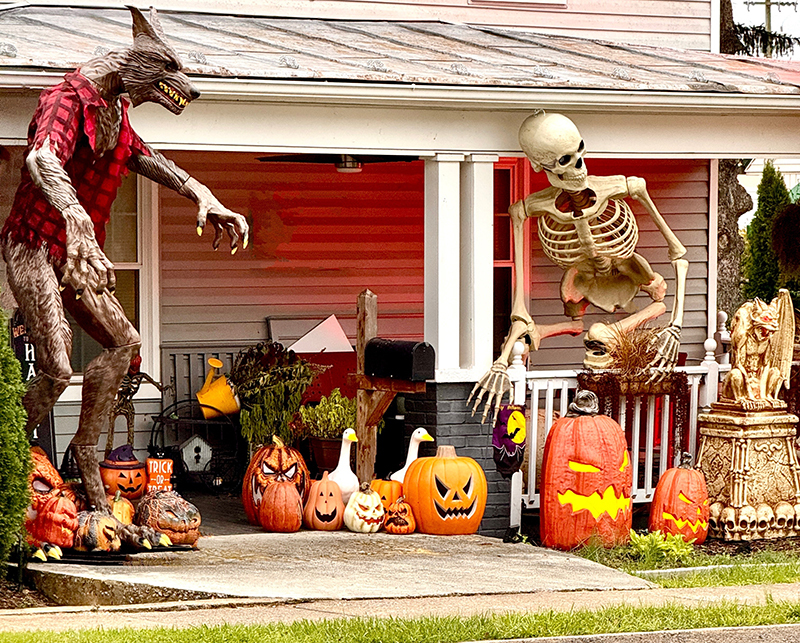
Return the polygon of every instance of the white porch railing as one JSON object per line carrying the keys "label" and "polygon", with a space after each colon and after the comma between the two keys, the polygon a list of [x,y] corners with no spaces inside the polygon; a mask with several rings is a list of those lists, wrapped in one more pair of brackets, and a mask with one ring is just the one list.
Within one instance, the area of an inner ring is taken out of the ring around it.
{"label": "white porch railing", "polygon": [[[517,471],[511,479],[511,527],[519,527],[522,509],[537,509],[539,505],[539,481],[542,452],[545,439],[555,418],[566,415],[571,394],[578,387],[577,370],[546,371],[526,371],[521,359],[523,348],[519,343],[515,346],[509,372],[514,390],[514,403],[529,408],[527,436],[528,461],[526,471]],[[680,458],[680,450],[674,454],[673,463],[668,462],[669,443],[672,438],[670,427],[672,416],[669,395],[632,396],[631,399],[621,395],[616,416],[608,409],[600,409],[611,415],[626,431],[630,438],[633,472],[632,500],[639,503],[650,502],[659,476],[668,468],[677,464]],[[690,388],[688,449],[694,457],[697,444],[697,416],[716,400],[720,373],[730,369],[730,364],[718,364],[715,358],[716,341],[710,339],[705,342],[706,356],[699,366],[679,367],[675,370],[687,373]],[[632,412],[628,418],[628,407],[632,407]]]}

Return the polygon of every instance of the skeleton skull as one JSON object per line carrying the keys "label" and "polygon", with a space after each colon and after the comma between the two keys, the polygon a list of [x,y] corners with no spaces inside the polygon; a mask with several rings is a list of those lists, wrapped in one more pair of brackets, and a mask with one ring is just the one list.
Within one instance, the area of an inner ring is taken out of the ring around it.
{"label": "skeleton skull", "polygon": [[728,537],[732,536],[739,531],[736,522],[736,511],[733,507],[727,506],[722,509],[720,516],[721,525],[724,530],[724,535]]}
{"label": "skeleton skull", "polygon": [[771,506],[765,503],[761,503],[756,509],[757,523],[756,527],[761,537],[770,529],[775,525],[775,515]]}
{"label": "skeleton skull", "polygon": [[721,535],[724,525],[721,516],[724,506],[721,502],[714,502],[709,509],[709,525],[711,533],[717,536]]}
{"label": "skeleton skull", "polygon": [[738,519],[738,525],[742,540],[750,540],[756,529],[758,520],[755,508],[749,505],[745,505],[739,510]]}
{"label": "skeleton skull", "polygon": [[790,530],[793,530],[795,517],[794,509],[791,504],[785,501],[779,501],[775,507],[775,527],[777,530],[779,536],[786,536]]}
{"label": "skeleton skull", "polygon": [[574,192],[584,190],[587,186],[587,170],[583,158],[586,150],[581,134],[570,119],[560,114],[547,114],[543,111],[539,110],[523,122],[519,132],[520,145],[536,171],[544,169],[552,186]]}
{"label": "skeleton skull", "polygon": [[794,529],[796,532],[800,532],[800,504],[795,504],[793,508],[795,516],[794,523]]}

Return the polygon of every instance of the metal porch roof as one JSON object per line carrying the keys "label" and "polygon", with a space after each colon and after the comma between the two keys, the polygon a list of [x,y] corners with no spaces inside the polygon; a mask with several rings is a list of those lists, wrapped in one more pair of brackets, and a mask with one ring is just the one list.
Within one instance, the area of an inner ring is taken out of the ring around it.
{"label": "metal porch roof", "polygon": [[[291,18],[249,17],[178,12],[159,13],[167,37],[182,56],[188,73],[209,77],[274,80],[301,80],[455,86],[719,93],[754,95],[800,95],[800,66],[792,62],[719,55],[703,52],[641,46],[542,34],[528,30],[432,22],[364,21]],[[130,15],[126,10],[54,7],[18,6],[0,10],[0,71],[70,70],[96,55],[130,45]]]}

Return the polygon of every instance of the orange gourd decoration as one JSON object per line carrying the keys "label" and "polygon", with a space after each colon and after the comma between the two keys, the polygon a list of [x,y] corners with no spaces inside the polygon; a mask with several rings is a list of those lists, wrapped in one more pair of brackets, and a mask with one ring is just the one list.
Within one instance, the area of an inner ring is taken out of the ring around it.
{"label": "orange gourd decoration", "polygon": [[649,528],[651,532],[659,531],[665,534],[681,535],[686,542],[694,540],[695,544],[702,544],[707,539],[709,523],[709,501],[706,483],[702,472],[691,467],[691,455],[684,452],[680,466],[665,471],[660,478],[656,487],[650,511]]}
{"label": "orange gourd decoration", "polygon": [[255,526],[259,524],[259,509],[262,499],[267,487],[273,484],[290,481],[295,487],[301,499],[307,498],[311,483],[311,479],[308,468],[301,454],[296,449],[286,446],[279,437],[273,436],[273,444],[263,446],[254,454],[246,471],[243,483],[242,496],[243,504],[248,521]]}
{"label": "orange gourd decoration", "polygon": [[384,522],[384,528],[388,534],[409,534],[414,532],[416,528],[416,523],[411,506],[407,503],[402,496],[390,504],[386,511]]}
{"label": "orange gourd decoration", "polygon": [[116,518],[123,524],[132,524],[135,513],[135,508],[130,500],[122,496],[118,490],[114,495],[107,495],[107,499],[112,511],[112,515]]}
{"label": "orange gourd decoration", "polygon": [[418,458],[411,463],[405,475],[403,485],[406,502],[410,505],[420,533],[448,535],[453,534],[472,534],[478,530],[484,513],[487,497],[487,484],[484,472],[478,463],[472,458],[457,456],[454,446],[440,444],[435,457]]}
{"label": "orange gourd decoration", "polygon": [[99,464],[101,478],[104,484],[106,494],[114,496],[119,491],[121,496],[132,500],[140,498],[144,494],[147,481],[146,464],[135,458],[132,445],[122,445],[109,453],[108,457]]}
{"label": "orange gourd decoration", "polygon": [[307,528],[319,530],[340,530],[343,525],[344,505],[341,494],[341,490],[336,482],[329,480],[327,470],[321,480],[312,483],[305,506],[302,520]]}
{"label": "orange gourd decoration", "polygon": [[28,534],[28,542],[36,546],[46,543],[64,548],[71,548],[78,528],[77,511],[73,502],[61,492],[50,496],[40,507],[34,519],[26,523]]}
{"label": "orange gourd decoration", "polygon": [[286,533],[299,531],[302,525],[303,517],[303,511],[302,500],[295,485],[290,481],[272,483],[266,487],[259,509],[259,523],[266,531]]}
{"label": "orange gourd decoration", "polygon": [[370,487],[380,495],[382,504],[386,510],[389,506],[403,495],[403,488],[401,482],[394,480],[389,480],[375,479],[370,482]]}
{"label": "orange gourd decoration", "polygon": [[544,450],[541,489],[540,525],[543,545],[563,550],[571,550],[596,537],[603,546],[610,547],[629,542],[632,520],[632,471],[624,432],[618,423],[606,416],[599,414],[597,395],[589,391],[582,390],[577,392],[568,414],[554,423],[547,437]]}

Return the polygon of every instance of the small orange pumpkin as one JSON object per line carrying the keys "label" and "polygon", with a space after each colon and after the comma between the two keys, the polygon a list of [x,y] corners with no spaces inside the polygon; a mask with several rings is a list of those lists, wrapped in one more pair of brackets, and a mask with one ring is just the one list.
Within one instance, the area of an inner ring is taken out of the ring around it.
{"label": "small orange pumpkin", "polygon": [[295,449],[284,444],[280,438],[273,436],[273,444],[263,446],[254,454],[244,476],[242,491],[242,501],[248,521],[252,524],[259,525],[259,511],[263,497],[268,486],[287,481],[294,484],[299,496],[303,499],[307,497],[311,484],[311,478],[306,464],[301,454]]}
{"label": "small orange pumpkin", "polygon": [[409,534],[414,532],[416,528],[416,522],[410,505],[404,501],[402,496],[387,507],[384,523],[384,527],[387,533],[394,534]]}
{"label": "small orange pumpkin", "polygon": [[302,500],[295,485],[290,481],[272,483],[266,487],[259,509],[259,523],[266,531],[286,533],[299,531],[302,525],[303,513]]}
{"label": "small orange pumpkin", "polygon": [[135,508],[130,500],[122,496],[119,490],[113,495],[107,495],[107,499],[112,511],[112,515],[118,519],[123,524],[132,524],[135,513]]}
{"label": "small orange pumpkin", "polygon": [[694,540],[695,544],[702,544],[707,539],[709,523],[709,501],[706,483],[702,472],[691,467],[691,455],[684,452],[680,465],[665,471],[660,478],[656,487],[650,511],[649,528],[650,532],[659,531],[664,534],[681,535],[685,541]]}
{"label": "small orange pumpkin", "polygon": [[303,521],[307,528],[319,530],[340,530],[343,524],[344,505],[341,494],[341,490],[336,482],[329,480],[327,470],[321,479],[312,483],[304,510]]}
{"label": "small orange pumpkin", "polygon": [[377,492],[381,498],[381,502],[386,510],[389,506],[403,495],[403,488],[401,482],[394,480],[373,479],[370,484],[371,489]]}
{"label": "small orange pumpkin", "polygon": [[420,533],[447,535],[452,534],[471,534],[477,531],[481,523],[487,500],[487,482],[483,469],[473,458],[457,456],[453,445],[439,445],[435,457],[418,458],[412,462],[406,473],[403,485],[406,501],[411,507]]}

